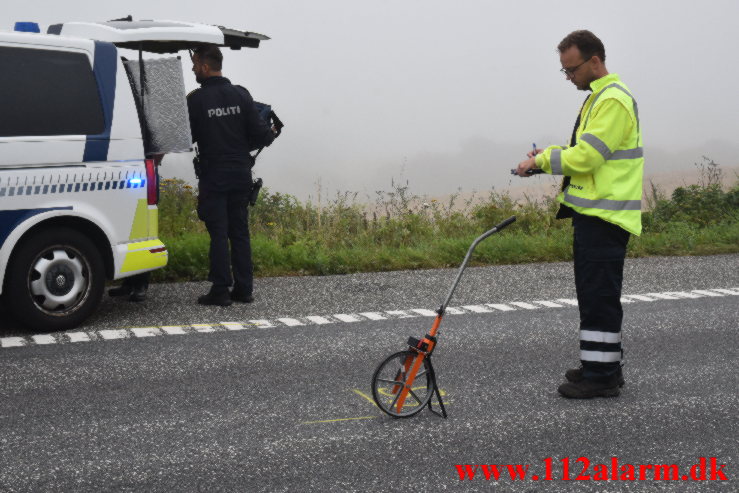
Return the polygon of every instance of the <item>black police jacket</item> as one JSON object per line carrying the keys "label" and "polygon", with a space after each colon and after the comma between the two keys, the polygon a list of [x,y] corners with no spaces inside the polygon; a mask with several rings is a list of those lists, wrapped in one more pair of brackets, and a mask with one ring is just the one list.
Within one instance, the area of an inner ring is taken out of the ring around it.
{"label": "black police jacket", "polygon": [[187,100],[193,142],[197,143],[201,161],[204,166],[221,164],[253,166],[253,159],[249,152],[271,144],[275,137],[269,123],[264,121],[258,113],[250,93],[243,87],[234,85],[225,77],[216,76],[206,79],[199,88],[189,94]]}

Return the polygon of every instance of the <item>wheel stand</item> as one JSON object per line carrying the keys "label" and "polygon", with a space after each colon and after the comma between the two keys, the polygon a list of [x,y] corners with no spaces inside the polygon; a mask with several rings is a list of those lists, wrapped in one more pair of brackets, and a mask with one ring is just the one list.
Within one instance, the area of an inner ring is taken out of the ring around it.
{"label": "wheel stand", "polygon": [[445,408],[438,385],[437,384],[436,375],[429,355],[426,359],[428,360],[429,370],[431,375],[431,379],[433,384],[433,391],[436,395],[441,411],[441,412],[434,410],[432,406],[432,402],[433,398],[429,400],[428,405],[429,410],[436,415],[447,419],[447,414]]}

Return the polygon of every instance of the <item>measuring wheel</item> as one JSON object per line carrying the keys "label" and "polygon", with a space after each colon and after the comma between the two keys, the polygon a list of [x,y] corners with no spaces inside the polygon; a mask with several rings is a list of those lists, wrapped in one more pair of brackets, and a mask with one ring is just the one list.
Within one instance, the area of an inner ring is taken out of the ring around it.
{"label": "measuring wheel", "polygon": [[393,354],[384,360],[377,368],[372,379],[372,390],[374,400],[383,411],[391,416],[399,418],[411,417],[420,412],[430,401],[434,392],[433,371],[427,358],[423,358],[423,363],[412,382],[403,402],[399,403],[403,389],[408,387],[408,376],[416,358],[424,356],[412,350],[405,350]]}
{"label": "measuring wheel", "polygon": [[[431,356],[437,344],[437,334],[443,316],[455,290],[476,246],[486,238],[499,231],[515,221],[516,217],[512,216],[474,240],[467,253],[460,267],[455,280],[445,300],[436,312],[436,317],[430,331],[421,340],[410,337],[406,343],[410,349],[392,354],[377,367],[372,378],[372,392],[375,404],[384,412],[396,418],[413,417],[426,407],[433,413],[446,419],[447,415],[440,390],[437,384],[435,373],[431,360]],[[440,412],[434,410],[431,401],[434,393]]]}

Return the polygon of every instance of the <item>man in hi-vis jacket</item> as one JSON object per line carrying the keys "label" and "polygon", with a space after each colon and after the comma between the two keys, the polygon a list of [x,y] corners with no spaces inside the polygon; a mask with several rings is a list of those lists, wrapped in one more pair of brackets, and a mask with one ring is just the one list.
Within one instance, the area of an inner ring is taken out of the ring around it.
{"label": "man in hi-vis jacket", "polygon": [[532,176],[527,171],[538,168],[549,174],[564,176],[562,191],[557,197],[560,207],[557,218],[571,217],[574,230],[573,252],[576,289],[580,315],[580,368],[567,370],[565,376],[567,381],[558,388],[559,394],[569,398],[616,397],[623,386],[621,332],[623,313],[620,300],[625,256],[630,234],[640,235],[643,167],[643,147],[637,105],[632,93],[616,74],[610,74],[606,68],[604,44],[591,32],[583,30],[573,32],[564,38],[558,46],[563,74],[580,90],[592,91],[581,108],[569,146],[552,146],[530,152],[529,159],[520,163],[516,171],[520,177]]}

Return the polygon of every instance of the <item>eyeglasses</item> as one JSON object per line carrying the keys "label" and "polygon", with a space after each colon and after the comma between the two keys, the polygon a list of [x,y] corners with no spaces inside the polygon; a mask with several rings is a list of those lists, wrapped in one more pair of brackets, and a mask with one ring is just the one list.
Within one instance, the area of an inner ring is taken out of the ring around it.
{"label": "eyeglasses", "polygon": [[567,77],[573,77],[576,71],[583,65],[589,61],[590,60],[586,60],[573,68],[561,68],[560,71],[562,73]]}

